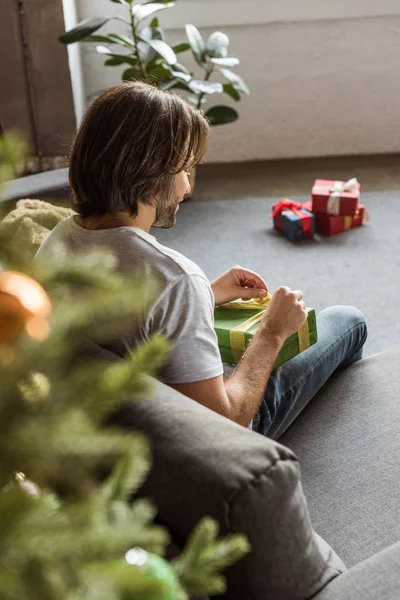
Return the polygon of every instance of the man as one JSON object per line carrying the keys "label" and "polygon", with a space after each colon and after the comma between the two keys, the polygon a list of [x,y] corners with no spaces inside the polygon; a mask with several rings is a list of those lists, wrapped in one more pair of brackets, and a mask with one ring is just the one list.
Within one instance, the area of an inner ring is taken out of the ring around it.
{"label": "man", "polygon": [[58,224],[45,241],[38,255],[51,255],[54,243],[63,240],[72,252],[84,252],[100,244],[109,247],[119,259],[119,270],[125,273],[141,271],[144,277],[158,280],[161,289],[149,312],[136,327],[110,342],[109,348],[121,356],[143,342],[154,332],[162,332],[172,343],[167,364],[159,375],[164,382],[207,407],[243,425],[276,439],[281,435],[337,367],[360,359],[367,332],[364,317],[358,310],[350,307],[338,307],[325,310],[318,317],[319,342],[272,373],[273,365],[285,339],[298,330],[307,317],[302,291],[281,287],[275,291],[249,348],[234,373],[224,381],[224,372],[213,327],[213,306],[239,298],[264,297],[268,291],[267,283],[253,271],[236,266],[211,283],[199,267],[177,252],[160,245],[150,233],[151,227],[173,227],[181,201],[190,190],[188,170],[200,162],[206,149],[210,127],[202,114],[176,95],[160,91],[144,83],[132,82],[113,87],[97,98],[87,110],[73,145],[70,164],[70,182],[78,215]]}

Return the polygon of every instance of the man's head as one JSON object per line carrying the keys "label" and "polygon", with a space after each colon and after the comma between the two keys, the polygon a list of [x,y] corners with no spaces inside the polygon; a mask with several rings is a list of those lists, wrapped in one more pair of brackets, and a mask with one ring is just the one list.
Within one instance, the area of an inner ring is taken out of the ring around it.
{"label": "man's head", "polygon": [[70,164],[70,182],[73,193],[73,199],[82,218],[99,217],[111,214],[127,213],[134,218],[138,213],[138,203],[153,206],[156,212],[154,225],[160,227],[171,227],[174,223],[178,205],[190,188],[186,171],[199,163],[203,157],[207,146],[209,131],[208,122],[202,114],[177,95],[163,91],[142,82],[130,82],[111,88],[94,100],[86,112],[78,131],[72,150]]}

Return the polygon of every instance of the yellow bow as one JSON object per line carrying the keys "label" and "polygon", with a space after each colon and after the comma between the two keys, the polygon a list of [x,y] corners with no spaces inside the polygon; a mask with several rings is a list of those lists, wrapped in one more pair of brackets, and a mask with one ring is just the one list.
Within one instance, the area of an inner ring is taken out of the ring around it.
{"label": "yellow bow", "polygon": [[225,308],[235,309],[252,310],[264,310],[268,304],[271,298],[271,295],[268,291],[267,294],[264,298],[253,298],[249,300],[244,301],[240,300],[237,300],[223,304],[222,307]]}

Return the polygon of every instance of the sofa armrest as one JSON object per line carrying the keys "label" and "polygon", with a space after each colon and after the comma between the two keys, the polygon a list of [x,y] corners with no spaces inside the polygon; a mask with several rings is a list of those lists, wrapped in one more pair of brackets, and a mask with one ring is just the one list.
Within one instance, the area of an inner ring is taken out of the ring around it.
{"label": "sofa armrest", "polygon": [[400,597],[400,542],[399,542],[363,562],[336,578],[315,597],[315,600],[396,600]]}
{"label": "sofa armrest", "polygon": [[224,596],[227,600],[242,600],[247,597],[256,600],[281,600],[287,598],[302,600],[313,595],[345,568],[328,545],[313,533],[302,489],[298,462],[290,450],[219,415],[158,382],[153,381],[153,393],[150,400],[126,403],[111,420],[110,425],[141,431],[150,437],[154,463],[150,475],[139,494],[151,498],[158,508],[158,521],[169,529],[174,544],[181,549],[195,525],[206,514],[219,521],[221,534],[244,533],[248,538],[252,549],[251,553],[227,571],[228,591]]}

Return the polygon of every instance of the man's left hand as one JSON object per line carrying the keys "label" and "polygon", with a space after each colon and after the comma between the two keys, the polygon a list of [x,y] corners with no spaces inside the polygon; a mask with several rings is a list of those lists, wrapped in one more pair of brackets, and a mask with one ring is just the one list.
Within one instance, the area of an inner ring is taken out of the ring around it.
{"label": "man's left hand", "polygon": [[215,306],[241,298],[244,300],[255,298],[264,298],[268,292],[268,287],[265,281],[259,275],[252,271],[239,266],[235,266],[212,282],[211,285],[215,298]]}

